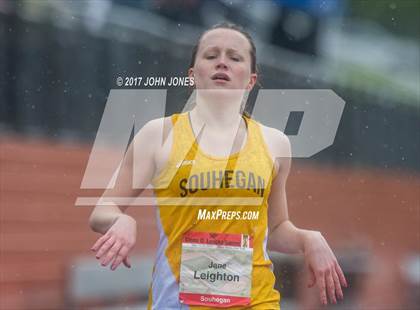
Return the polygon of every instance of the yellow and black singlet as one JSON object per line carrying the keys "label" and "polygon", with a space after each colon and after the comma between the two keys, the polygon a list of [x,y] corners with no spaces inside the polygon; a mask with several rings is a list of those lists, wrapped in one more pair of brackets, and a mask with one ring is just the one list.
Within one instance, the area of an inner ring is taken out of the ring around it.
{"label": "yellow and black singlet", "polygon": [[255,120],[244,117],[247,127],[247,138],[245,144],[239,152],[223,158],[209,155],[200,149],[193,132],[188,112],[171,115],[173,140],[168,162],[159,175],[155,176],[152,182],[157,200],[157,224],[159,232],[159,244],[153,274],[153,280],[149,293],[148,309],[212,309],[217,308],[240,309],[279,309],[280,294],[274,287],[275,280],[272,264],[266,250],[268,234],[267,213],[268,202],[274,171],[273,161],[262,134],[261,125]]}

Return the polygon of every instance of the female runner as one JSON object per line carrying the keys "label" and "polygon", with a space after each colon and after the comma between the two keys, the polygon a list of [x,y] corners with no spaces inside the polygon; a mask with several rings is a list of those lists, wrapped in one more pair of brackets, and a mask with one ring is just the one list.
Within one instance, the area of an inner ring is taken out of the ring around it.
{"label": "female runner", "polygon": [[[342,286],[348,286],[335,256],[320,232],[297,228],[289,221],[285,187],[291,164],[289,139],[281,131],[264,126],[243,113],[244,98],[257,82],[256,51],[251,37],[238,26],[224,23],[214,26],[202,35],[193,51],[189,75],[195,81],[196,101],[191,111],[148,122],[135,137],[122,164],[115,188],[104,191],[104,197],[137,197],[148,184],[152,184],[157,198],[157,222],[160,238],[149,296],[149,309],[207,309],[217,307],[229,307],[233,309],[279,309],[280,293],[273,288],[275,280],[267,250],[289,253],[302,253],[310,275],[309,287],[317,285],[321,304],[334,303],[343,298]],[[103,266],[110,264],[113,271],[122,263],[130,268],[129,254],[136,241],[136,220],[124,213],[127,207],[116,204],[112,206],[96,206],[90,218],[90,225],[93,230],[103,234],[92,247]],[[142,189],[132,189],[133,153],[136,161],[136,179]]]}

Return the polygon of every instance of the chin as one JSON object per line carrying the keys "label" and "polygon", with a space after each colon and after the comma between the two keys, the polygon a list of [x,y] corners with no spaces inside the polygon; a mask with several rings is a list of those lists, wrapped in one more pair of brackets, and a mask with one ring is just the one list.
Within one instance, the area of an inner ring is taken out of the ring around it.
{"label": "chin", "polygon": [[214,101],[215,100],[227,100],[231,101],[233,100],[237,100],[241,101],[245,91],[245,89],[235,89],[229,88],[225,86],[221,87],[214,87],[213,85],[213,88],[203,89],[197,89],[198,94],[201,98]]}

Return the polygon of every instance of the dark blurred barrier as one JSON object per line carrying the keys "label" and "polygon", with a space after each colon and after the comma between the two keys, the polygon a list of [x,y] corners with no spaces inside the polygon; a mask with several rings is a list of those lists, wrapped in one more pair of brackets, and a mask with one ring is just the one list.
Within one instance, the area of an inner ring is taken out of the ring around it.
{"label": "dark blurred barrier", "polygon": [[[90,34],[77,20],[72,28],[28,21],[13,15],[0,15],[0,69],[6,73],[1,75],[0,102],[0,128],[30,135],[45,135],[62,139],[73,139],[91,142],[97,131],[109,90],[116,87],[115,80],[117,76],[185,76],[192,45],[170,42],[162,36],[154,36],[149,32],[106,24],[103,31],[96,35]],[[409,105],[395,99],[363,92],[318,80],[267,65],[262,65],[263,88],[325,88],[332,89],[347,102],[334,145],[316,155],[313,159],[334,164],[371,165],[383,168],[393,167],[419,171],[420,128],[419,103]],[[189,94],[188,88],[168,89],[167,114],[181,110]],[[162,32],[167,31],[170,25],[163,24]],[[255,99],[255,92],[251,98],[250,107]]]}

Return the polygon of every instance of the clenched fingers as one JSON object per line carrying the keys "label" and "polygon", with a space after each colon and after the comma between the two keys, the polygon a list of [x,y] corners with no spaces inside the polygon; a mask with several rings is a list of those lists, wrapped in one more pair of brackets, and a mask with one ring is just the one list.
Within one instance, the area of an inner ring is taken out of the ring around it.
{"label": "clenched fingers", "polygon": [[323,273],[318,275],[317,280],[319,290],[320,294],[320,298],[321,302],[323,305],[327,305],[327,298],[326,289],[325,276]]}
{"label": "clenched fingers", "polygon": [[107,266],[111,260],[113,260],[116,255],[118,255],[119,252],[122,246],[122,244],[121,242],[117,240],[112,247],[111,247],[102,260],[101,263],[103,266]]}
{"label": "clenched fingers", "polygon": [[325,273],[326,283],[328,295],[330,302],[335,304],[337,301],[336,302],[335,289],[335,285],[332,274],[331,270],[329,270]]}
{"label": "clenched fingers", "polygon": [[111,236],[101,245],[96,254],[96,258],[99,259],[106,253],[107,253],[109,249],[113,246],[115,242],[115,237],[113,236]]}
{"label": "clenched fingers", "polygon": [[91,250],[95,252],[101,247],[103,243],[107,241],[111,236],[110,234],[106,234],[102,236],[95,242],[96,243],[92,246]]}
{"label": "clenched fingers", "polygon": [[333,278],[334,282],[336,295],[339,299],[343,299],[343,293],[341,287],[340,281],[338,276],[335,270],[333,270],[332,273]]}
{"label": "clenched fingers", "polygon": [[335,262],[335,270],[339,278],[340,282],[340,284],[344,287],[348,287],[348,285],[343,272],[339,264],[337,263],[339,262]]}
{"label": "clenched fingers", "polygon": [[114,270],[118,267],[123,260],[127,257],[130,249],[127,245],[123,245],[125,246],[122,246],[118,253],[118,254],[115,258],[111,266],[111,269]]}
{"label": "clenched fingers", "polygon": [[128,268],[131,268],[131,264],[129,260],[129,259],[128,255],[127,257],[125,257],[123,261],[124,265]]}

